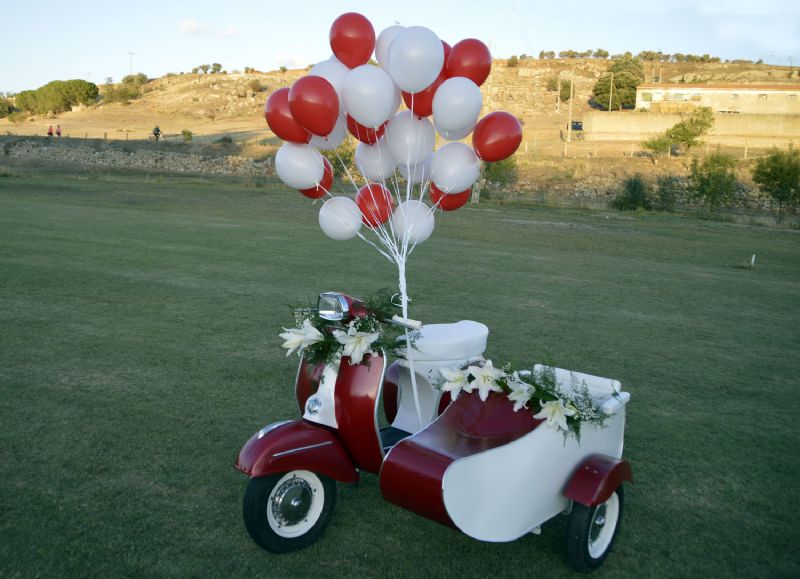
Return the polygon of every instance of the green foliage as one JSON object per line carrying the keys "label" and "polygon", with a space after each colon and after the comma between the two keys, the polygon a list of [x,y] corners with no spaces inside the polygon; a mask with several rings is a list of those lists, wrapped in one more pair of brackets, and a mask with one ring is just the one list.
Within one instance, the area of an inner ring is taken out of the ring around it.
{"label": "green foliage", "polygon": [[555,52],[551,50],[552,51],[546,51],[542,50],[539,54],[539,59],[554,59],[555,57]]}
{"label": "green foliage", "polygon": [[188,143],[192,141],[193,135],[192,131],[191,131],[187,129],[183,129],[181,134],[182,134],[183,141],[184,143]]}
{"label": "green foliage", "polygon": [[685,192],[685,188],[683,182],[679,177],[672,175],[664,175],[657,178],[656,196],[654,206],[656,210],[667,212],[671,212],[675,210],[678,200],[682,198]]}
{"label": "green foliage", "polygon": [[639,173],[625,179],[622,183],[616,196],[611,202],[611,206],[615,209],[622,211],[633,211],[641,209],[648,210],[652,208],[652,202],[651,198],[652,194],[650,186]]}
{"label": "green foliage", "polygon": [[558,90],[558,76],[552,76],[547,79],[546,86],[546,90],[550,92],[554,92]]}
{"label": "green foliage", "polygon": [[608,58],[609,54],[608,50],[602,49],[596,49],[593,53],[593,57],[595,58],[604,59]]}
{"label": "green foliage", "polygon": [[16,110],[14,106],[10,100],[6,98],[0,98],[0,118],[4,118],[9,116]]}
{"label": "green foliage", "polygon": [[23,91],[16,96],[16,107],[34,114],[58,113],[68,111],[73,105],[94,103],[97,99],[99,92],[95,84],[79,79],[65,81],[53,81],[35,90]]}
{"label": "green foliage", "polygon": [[507,67],[518,67],[519,63],[519,59],[516,55],[512,55],[511,57],[507,59],[506,63]]}
{"label": "green foliage", "polygon": [[348,170],[353,177],[360,174],[356,168],[354,159],[355,153],[355,146],[352,142],[352,139],[345,139],[341,145],[335,150],[324,150],[319,152],[330,162],[334,176],[338,180],[349,180],[347,175]]}
{"label": "green foliage", "polygon": [[670,150],[672,143],[665,133],[642,142],[642,146],[650,151],[655,155],[660,156],[667,154]]}
{"label": "green foliage", "polygon": [[636,87],[642,80],[628,72],[623,72],[612,73],[602,75],[594,85],[591,100],[593,105],[604,110],[617,110],[621,108],[634,108],[636,100]]}
{"label": "green foliage", "polygon": [[122,83],[126,85],[130,85],[140,87],[148,81],[148,77],[143,73],[138,73],[134,75],[127,75],[122,79]]}
{"label": "green foliage", "polygon": [[287,68],[286,66],[281,66],[279,70],[280,70],[281,73],[286,73],[288,69]]}
{"label": "green foliage", "polygon": [[705,134],[713,127],[714,119],[713,111],[707,107],[699,107],[686,119],[681,121],[666,131],[665,136],[671,143],[675,143],[683,146],[689,149],[699,143],[696,139]]}
{"label": "green foliage", "polygon": [[624,73],[632,76],[639,82],[643,82],[645,78],[644,69],[642,63],[638,58],[630,56],[628,52],[627,54],[615,58],[607,70],[607,72],[614,72],[615,75]]}
{"label": "green foliage", "polygon": [[213,63],[211,66],[211,73],[214,74],[220,73],[222,69],[222,65],[219,63]]}
{"label": "green foliage", "polygon": [[259,79],[251,79],[248,83],[248,88],[254,92],[254,93],[258,93],[264,91],[266,87],[264,87]]}
{"label": "green foliage", "polygon": [[570,100],[572,92],[572,81],[563,78],[560,85],[559,98],[562,102],[566,102]]}
{"label": "green foliage", "polygon": [[778,220],[782,220],[784,209],[795,209],[800,203],[800,151],[790,148],[786,151],[772,149],[768,155],[757,160],[755,169],[752,176],[754,181],[762,191],[770,195],[772,199],[778,203]]}
{"label": "green foliage", "polygon": [[203,64],[198,67],[204,74],[208,74],[209,70],[212,67],[208,64]]}
{"label": "green foliage", "polygon": [[692,162],[689,180],[690,191],[699,199],[707,203],[711,211],[729,202],[733,197],[736,190],[736,179],[733,171],[735,167],[735,158],[721,153],[715,153],[705,158],[701,164],[696,157]]}
{"label": "green foliage", "polygon": [[518,176],[518,168],[515,155],[508,158],[497,162],[489,162],[484,164],[483,169],[483,177],[489,182],[493,184],[506,185],[511,185],[517,182]]}

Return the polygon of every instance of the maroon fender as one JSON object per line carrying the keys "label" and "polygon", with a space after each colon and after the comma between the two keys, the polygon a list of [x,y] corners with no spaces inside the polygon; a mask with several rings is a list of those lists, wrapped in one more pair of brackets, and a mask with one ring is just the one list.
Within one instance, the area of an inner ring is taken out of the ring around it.
{"label": "maroon fender", "polygon": [[604,503],[612,494],[617,487],[624,482],[633,482],[631,466],[627,461],[601,454],[592,454],[586,458],[573,473],[563,494],[568,498],[589,507]]}
{"label": "maroon fender", "polygon": [[320,473],[342,482],[355,482],[359,480],[359,476],[350,458],[341,443],[331,431],[304,421],[287,421],[268,425],[251,437],[239,453],[235,468],[252,477],[259,477],[275,473],[296,470],[307,470]]}

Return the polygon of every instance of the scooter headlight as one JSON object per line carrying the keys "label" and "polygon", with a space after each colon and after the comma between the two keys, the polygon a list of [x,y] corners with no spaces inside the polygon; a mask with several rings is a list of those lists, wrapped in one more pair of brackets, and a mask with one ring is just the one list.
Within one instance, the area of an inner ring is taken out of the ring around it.
{"label": "scooter headlight", "polygon": [[322,407],[322,403],[318,397],[312,397],[307,400],[306,404],[305,409],[308,414],[313,416],[318,414]]}
{"label": "scooter headlight", "polygon": [[334,292],[327,292],[320,294],[317,307],[319,316],[323,319],[330,321],[340,321],[346,317],[349,313],[349,304],[347,299],[342,294]]}

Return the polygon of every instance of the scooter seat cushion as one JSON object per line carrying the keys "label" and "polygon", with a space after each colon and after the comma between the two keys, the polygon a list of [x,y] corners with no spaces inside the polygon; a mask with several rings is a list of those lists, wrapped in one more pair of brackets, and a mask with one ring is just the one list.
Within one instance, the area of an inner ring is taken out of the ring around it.
{"label": "scooter seat cushion", "polygon": [[414,360],[426,361],[457,360],[467,359],[481,355],[485,351],[489,331],[486,325],[478,322],[467,320],[463,320],[455,323],[424,325],[416,339],[410,353]]}

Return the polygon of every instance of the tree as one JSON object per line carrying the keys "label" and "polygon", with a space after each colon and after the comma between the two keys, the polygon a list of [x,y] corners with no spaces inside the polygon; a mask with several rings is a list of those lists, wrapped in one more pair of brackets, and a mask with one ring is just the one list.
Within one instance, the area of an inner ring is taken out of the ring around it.
{"label": "tree", "polygon": [[625,53],[625,54],[615,58],[609,66],[607,70],[609,72],[614,72],[615,74],[624,73],[630,74],[640,82],[643,82],[645,78],[644,68],[640,60],[634,57],[629,53]]}
{"label": "tree", "polygon": [[572,93],[572,81],[565,79],[563,79],[560,85],[559,98],[562,102],[566,102],[570,100]]}
{"label": "tree", "polygon": [[718,207],[728,202],[733,196],[736,190],[736,179],[733,171],[735,167],[735,161],[733,157],[719,153],[709,155],[701,164],[696,157],[692,162],[689,180],[690,189],[697,198],[701,199],[709,205],[709,211],[713,211]]}
{"label": "tree", "polygon": [[211,67],[211,73],[214,74],[221,72],[222,66],[220,63],[213,63]]}
{"label": "tree", "polygon": [[782,220],[785,209],[795,209],[800,203],[800,152],[790,147],[788,151],[784,151],[777,149],[772,149],[768,155],[757,160],[755,169],[753,173],[753,179],[762,191],[770,195],[772,199],[778,203],[778,222]]}
{"label": "tree", "polygon": [[666,131],[666,135],[670,142],[681,145],[689,149],[698,143],[697,139],[708,131],[713,127],[714,121],[713,111],[707,107],[699,107],[686,119],[681,121]]}
{"label": "tree", "polygon": [[[631,108],[635,107],[636,95],[636,88],[641,80],[626,72],[603,74],[594,85],[592,94],[591,101],[594,106],[607,110],[617,110],[623,108]],[[611,89],[612,83],[613,77],[613,93]]]}
{"label": "tree", "polygon": [[192,74],[198,74],[199,72],[199,67],[193,67],[191,71]]}
{"label": "tree", "polygon": [[208,64],[203,64],[198,67],[204,74],[208,74],[210,67],[210,65]]}
{"label": "tree", "polygon": [[595,50],[593,54],[594,58],[604,59],[608,58],[609,54],[608,50],[603,49],[599,48]]}
{"label": "tree", "polygon": [[16,98],[16,107],[34,114],[58,113],[70,110],[73,105],[82,104],[90,104],[96,101],[99,93],[97,86],[84,80],[76,79],[67,81],[53,81],[33,91],[22,91]]}
{"label": "tree", "polygon": [[519,63],[519,59],[516,55],[512,55],[511,57],[507,59],[506,63],[507,67],[518,67]]}
{"label": "tree", "polygon": [[646,182],[640,174],[636,174],[625,179],[622,183],[616,196],[611,202],[612,208],[622,211],[633,211],[639,209],[648,210],[652,208],[652,202],[651,198],[652,194],[650,185]]}
{"label": "tree", "polygon": [[4,98],[0,98],[0,118],[4,118],[8,116],[16,110],[9,99],[2,97]]}

